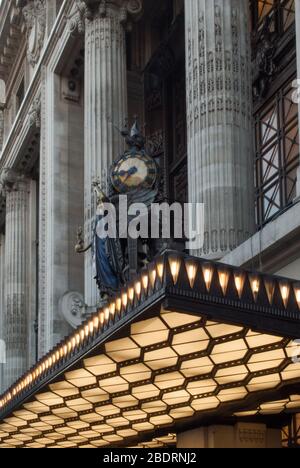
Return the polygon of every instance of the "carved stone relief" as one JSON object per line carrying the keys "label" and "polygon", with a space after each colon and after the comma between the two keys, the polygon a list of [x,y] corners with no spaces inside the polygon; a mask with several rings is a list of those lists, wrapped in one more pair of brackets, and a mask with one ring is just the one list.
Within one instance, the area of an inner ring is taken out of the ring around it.
{"label": "carved stone relief", "polygon": [[60,310],[62,315],[69,325],[71,325],[74,329],[80,326],[85,317],[85,305],[83,295],[77,292],[68,292],[60,299]]}
{"label": "carved stone relief", "polygon": [[40,96],[39,96],[35,98],[32,104],[28,113],[29,117],[29,125],[31,126],[35,125],[37,127],[35,128],[40,128],[40,119],[41,105],[41,101]]}
{"label": "carved stone relief", "polygon": [[[239,19],[236,7],[231,9],[231,35],[230,46],[227,46],[226,33],[223,27],[223,13],[219,5],[215,5],[215,39],[214,48],[207,38],[205,20],[205,15],[202,10],[199,16],[198,45],[194,39],[195,35],[190,25],[188,29],[188,84],[189,94],[188,98],[189,106],[189,123],[191,124],[196,120],[200,119],[202,126],[206,124],[206,115],[210,116],[214,113],[233,112],[234,117],[237,122],[240,114],[250,110],[248,103],[251,99],[250,88],[246,86],[247,80],[246,78],[250,72],[249,61],[246,50],[242,50],[239,41]],[[199,54],[197,59],[195,51],[199,46]]]}
{"label": "carved stone relief", "polygon": [[27,55],[29,63],[34,67],[37,63],[39,59],[40,55],[44,42],[46,26],[46,4],[45,0],[31,0],[23,9],[23,15],[25,20],[27,31]]}

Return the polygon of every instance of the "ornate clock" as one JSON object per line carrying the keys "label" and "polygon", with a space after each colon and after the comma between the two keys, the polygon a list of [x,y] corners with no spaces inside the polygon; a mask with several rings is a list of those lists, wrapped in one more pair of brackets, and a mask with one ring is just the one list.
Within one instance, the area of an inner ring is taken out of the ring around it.
{"label": "ornate clock", "polygon": [[134,148],[129,152],[125,153],[122,157],[113,167],[111,177],[113,186],[118,193],[127,193],[138,189],[147,190],[151,190],[156,182],[158,174],[158,170],[155,161],[142,150]]}

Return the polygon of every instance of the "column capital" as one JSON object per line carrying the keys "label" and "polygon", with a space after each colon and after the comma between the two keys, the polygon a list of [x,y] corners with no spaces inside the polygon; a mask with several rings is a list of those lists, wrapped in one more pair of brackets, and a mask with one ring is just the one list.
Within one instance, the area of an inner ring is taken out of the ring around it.
{"label": "column capital", "polygon": [[97,17],[107,18],[108,17],[113,17],[119,20],[121,24],[126,25],[132,21],[137,21],[141,16],[143,12],[143,0],[75,0],[75,4],[76,10],[70,20],[69,28],[72,34],[77,31],[81,34],[85,32],[85,24],[86,20],[90,21]]}
{"label": "column capital", "polygon": [[28,192],[28,182],[24,175],[17,171],[13,169],[9,168],[4,168],[0,174],[0,187],[3,194],[14,192]]}

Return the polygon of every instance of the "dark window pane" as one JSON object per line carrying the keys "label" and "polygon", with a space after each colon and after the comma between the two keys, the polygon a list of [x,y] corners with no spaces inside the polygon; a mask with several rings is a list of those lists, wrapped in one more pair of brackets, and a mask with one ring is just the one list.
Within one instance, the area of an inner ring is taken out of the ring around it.
{"label": "dark window pane", "polygon": [[270,148],[262,157],[262,176],[263,184],[267,182],[275,176],[276,176],[279,170],[279,146],[277,141],[275,145]]}
{"label": "dark window pane", "polygon": [[290,171],[286,176],[286,205],[292,203],[296,196],[296,192],[297,174],[297,167],[296,167]]}
{"label": "dark window pane", "polygon": [[295,0],[283,0],[285,1],[281,1],[282,11],[282,17],[283,31],[286,31],[295,21]]}
{"label": "dark window pane", "polygon": [[291,97],[293,76],[286,86],[280,89],[273,97],[271,102],[261,106],[261,109],[255,114],[256,128],[255,132],[256,150],[255,178],[256,188],[256,208],[258,224],[261,227],[273,217],[292,203],[296,195],[297,169],[299,165],[299,144],[298,111],[297,105],[293,103]]}
{"label": "dark window pane", "polygon": [[281,207],[280,196],[280,184],[278,180],[277,183],[271,187],[267,189],[263,196],[264,212],[264,218],[266,222],[269,218],[271,218],[280,211]]}
{"label": "dark window pane", "polygon": [[284,34],[289,28],[289,27],[295,23],[295,0],[252,0],[253,22],[253,31],[261,31],[266,21],[270,22],[269,23],[269,28],[270,32],[274,32],[280,35]]}
{"label": "dark window pane", "polygon": [[289,130],[286,134],[284,140],[285,165],[288,165],[298,159],[299,153],[299,136],[298,125],[296,121],[296,125]]}
{"label": "dark window pane", "polygon": [[258,2],[258,22],[260,22],[270,13],[274,6],[274,0],[261,0],[259,1]]}
{"label": "dark window pane", "polygon": [[271,140],[277,136],[278,128],[278,115],[277,108],[276,104],[260,119],[260,124],[261,138],[260,145],[263,146],[270,142]]}

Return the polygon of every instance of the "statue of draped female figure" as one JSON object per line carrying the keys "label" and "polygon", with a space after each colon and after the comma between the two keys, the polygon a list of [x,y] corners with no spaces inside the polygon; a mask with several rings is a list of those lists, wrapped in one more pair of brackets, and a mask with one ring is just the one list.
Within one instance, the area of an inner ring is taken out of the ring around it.
{"label": "statue of draped female figure", "polygon": [[80,227],[77,235],[78,239],[75,249],[76,253],[84,253],[91,249],[93,254],[93,260],[95,272],[95,278],[100,294],[102,300],[106,300],[117,292],[124,283],[123,273],[124,265],[124,260],[121,245],[118,237],[111,238],[106,231],[104,219],[107,214],[105,208],[105,204],[111,202],[102,189],[99,181],[94,181],[93,185],[96,195],[96,214],[94,222],[92,243],[84,248],[84,244],[82,228]]}

